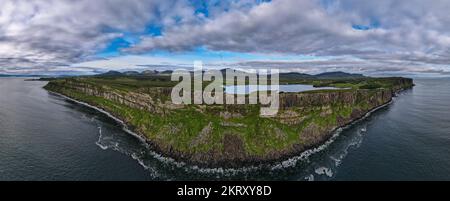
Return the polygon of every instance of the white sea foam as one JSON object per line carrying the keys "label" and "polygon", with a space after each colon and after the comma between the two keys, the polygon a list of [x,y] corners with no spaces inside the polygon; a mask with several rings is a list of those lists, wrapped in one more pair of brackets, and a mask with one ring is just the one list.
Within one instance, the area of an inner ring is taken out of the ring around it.
{"label": "white sea foam", "polygon": [[312,174],[309,175],[304,178],[306,181],[314,181],[314,175]]}
{"label": "white sea foam", "polygon": [[107,150],[108,148],[108,146],[104,145],[101,143],[102,139],[102,127],[100,126],[98,126],[99,131],[99,135],[98,140],[94,143],[101,148],[103,150]]}
{"label": "white sea foam", "polygon": [[316,169],[315,168],[315,173],[319,175],[325,175],[329,177],[332,177],[333,175],[333,173],[331,169],[326,167],[320,167]]}

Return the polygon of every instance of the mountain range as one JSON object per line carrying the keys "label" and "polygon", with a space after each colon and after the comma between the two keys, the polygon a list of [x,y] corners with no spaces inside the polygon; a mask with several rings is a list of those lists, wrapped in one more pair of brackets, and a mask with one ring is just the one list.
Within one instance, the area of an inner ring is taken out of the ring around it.
{"label": "mountain range", "polygon": [[[332,72],[326,72],[318,74],[313,75],[309,74],[293,72],[284,73],[280,73],[280,79],[339,79],[358,78],[362,78],[366,77],[362,74],[360,74],[348,73],[340,71],[336,71]],[[163,71],[150,70],[146,70],[141,72],[135,71],[126,71],[122,72],[116,71],[108,71],[108,72],[96,75],[101,77],[106,76],[153,76],[170,75],[174,71],[169,70]],[[226,70],[227,69],[222,69],[221,72],[225,74]]]}

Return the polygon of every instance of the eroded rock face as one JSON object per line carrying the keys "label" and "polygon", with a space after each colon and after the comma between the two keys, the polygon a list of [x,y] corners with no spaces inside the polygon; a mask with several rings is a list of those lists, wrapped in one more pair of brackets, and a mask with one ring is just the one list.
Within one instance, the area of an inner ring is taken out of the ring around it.
{"label": "eroded rock face", "polygon": [[280,94],[280,109],[286,109],[296,107],[301,107],[322,106],[326,107],[335,104],[341,104],[354,105],[359,102],[364,101],[374,106],[382,104],[389,101],[393,95],[393,91],[389,89],[381,89],[377,90],[359,90],[343,91],[327,92],[319,93],[321,92],[305,93],[284,93]]}
{"label": "eroded rock face", "polygon": [[197,137],[193,140],[191,144],[194,146],[201,144],[205,144],[209,142],[209,138],[211,137],[211,133],[213,128],[212,127],[212,122],[209,122],[207,126],[202,129],[202,130]]}
{"label": "eroded rock face", "polygon": [[350,119],[348,120],[352,120],[360,118],[365,114],[365,112],[359,109],[353,109],[352,114],[351,112]]}
{"label": "eroded rock face", "polygon": [[234,161],[239,160],[244,160],[246,157],[246,153],[243,140],[238,136],[233,134],[225,134],[224,138],[223,139],[223,158],[226,160]]}
{"label": "eroded rock face", "polygon": [[336,121],[338,125],[345,125],[346,123],[347,122],[351,120],[351,118],[347,118],[340,115],[339,114],[336,118]]}
{"label": "eroded rock face", "polygon": [[152,113],[163,114],[167,111],[163,108],[176,109],[180,108],[180,105],[175,105],[170,102],[160,102],[162,100],[154,99],[150,94],[158,94],[162,95],[166,95],[170,92],[170,88],[166,88],[160,87],[150,89],[140,90],[142,93],[130,91],[125,92],[113,90],[105,86],[96,86],[81,82],[71,81],[67,81],[63,86],[73,90],[84,93],[84,94],[103,98],[134,108],[151,112]]}
{"label": "eroded rock face", "polygon": [[307,117],[305,115],[295,111],[291,110],[282,110],[281,112],[280,110],[276,118],[277,119],[282,123],[290,125],[294,125],[299,124]]}
{"label": "eroded rock face", "polygon": [[313,144],[313,143],[317,143],[323,139],[321,139],[322,133],[323,131],[321,127],[313,123],[309,125],[300,133],[299,138],[300,140]]}

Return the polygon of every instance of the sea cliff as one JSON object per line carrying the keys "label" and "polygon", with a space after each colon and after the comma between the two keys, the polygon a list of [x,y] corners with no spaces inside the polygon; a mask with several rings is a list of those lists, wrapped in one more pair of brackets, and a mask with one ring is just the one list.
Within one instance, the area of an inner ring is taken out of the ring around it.
{"label": "sea cliff", "polygon": [[97,80],[90,78],[68,78],[52,80],[44,87],[50,91],[55,92],[100,108],[120,119],[132,130],[144,138],[156,151],[180,161],[201,166],[216,167],[233,167],[264,162],[276,161],[294,156],[306,150],[317,146],[329,139],[335,130],[363,117],[368,112],[390,102],[395,94],[402,90],[413,87],[413,80],[405,78],[397,78],[392,81],[390,87],[382,87],[374,89],[349,89],[291,93],[280,93],[280,110],[276,116],[270,117],[261,117],[259,113],[260,105],[175,105],[171,103],[170,98],[171,87],[165,86],[156,86],[134,85],[129,82],[120,82]]}

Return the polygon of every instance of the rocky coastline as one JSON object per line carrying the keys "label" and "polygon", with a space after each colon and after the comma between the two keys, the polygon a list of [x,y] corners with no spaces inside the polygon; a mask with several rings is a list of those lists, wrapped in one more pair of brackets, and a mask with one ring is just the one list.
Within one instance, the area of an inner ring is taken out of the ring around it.
{"label": "rocky coastline", "polygon": [[[284,125],[299,125],[304,118],[296,109],[312,106],[320,109],[320,115],[325,119],[335,115],[335,123],[321,125],[316,123],[306,124],[299,134],[301,138],[298,142],[278,150],[270,150],[261,155],[248,153],[244,144],[244,140],[236,135],[226,133],[221,140],[222,149],[212,149],[202,152],[188,152],[180,150],[155,138],[148,137],[144,130],[133,125],[132,121],[101,104],[78,97],[73,93],[58,87],[68,87],[74,91],[92,96],[104,98],[164,117],[168,111],[180,109],[155,99],[150,95],[141,93],[123,94],[106,90],[100,90],[96,87],[83,83],[74,83],[56,86],[51,81],[45,88],[49,91],[97,110],[108,115],[121,124],[126,131],[146,141],[154,151],[163,155],[188,164],[204,167],[240,167],[281,161],[301,154],[306,151],[320,146],[332,137],[336,130],[347,126],[363,118],[374,111],[389,104],[394,96],[401,91],[411,88],[414,84],[408,82],[391,89],[375,90],[360,90],[308,93],[290,93],[280,94],[280,104],[282,112],[274,119]],[[343,104],[355,107],[350,110],[348,116],[337,114],[334,108],[329,105],[337,105]],[[229,122],[225,120],[233,115],[245,118],[245,114],[233,112],[237,109],[228,109],[221,112],[224,124]],[[201,136],[211,134],[211,123],[208,123],[201,131],[196,140],[190,143],[205,143]],[[287,135],[275,126],[274,131],[279,132],[280,138]],[[166,89],[157,89],[157,93],[168,93]],[[360,106],[363,101],[364,107]]]}

